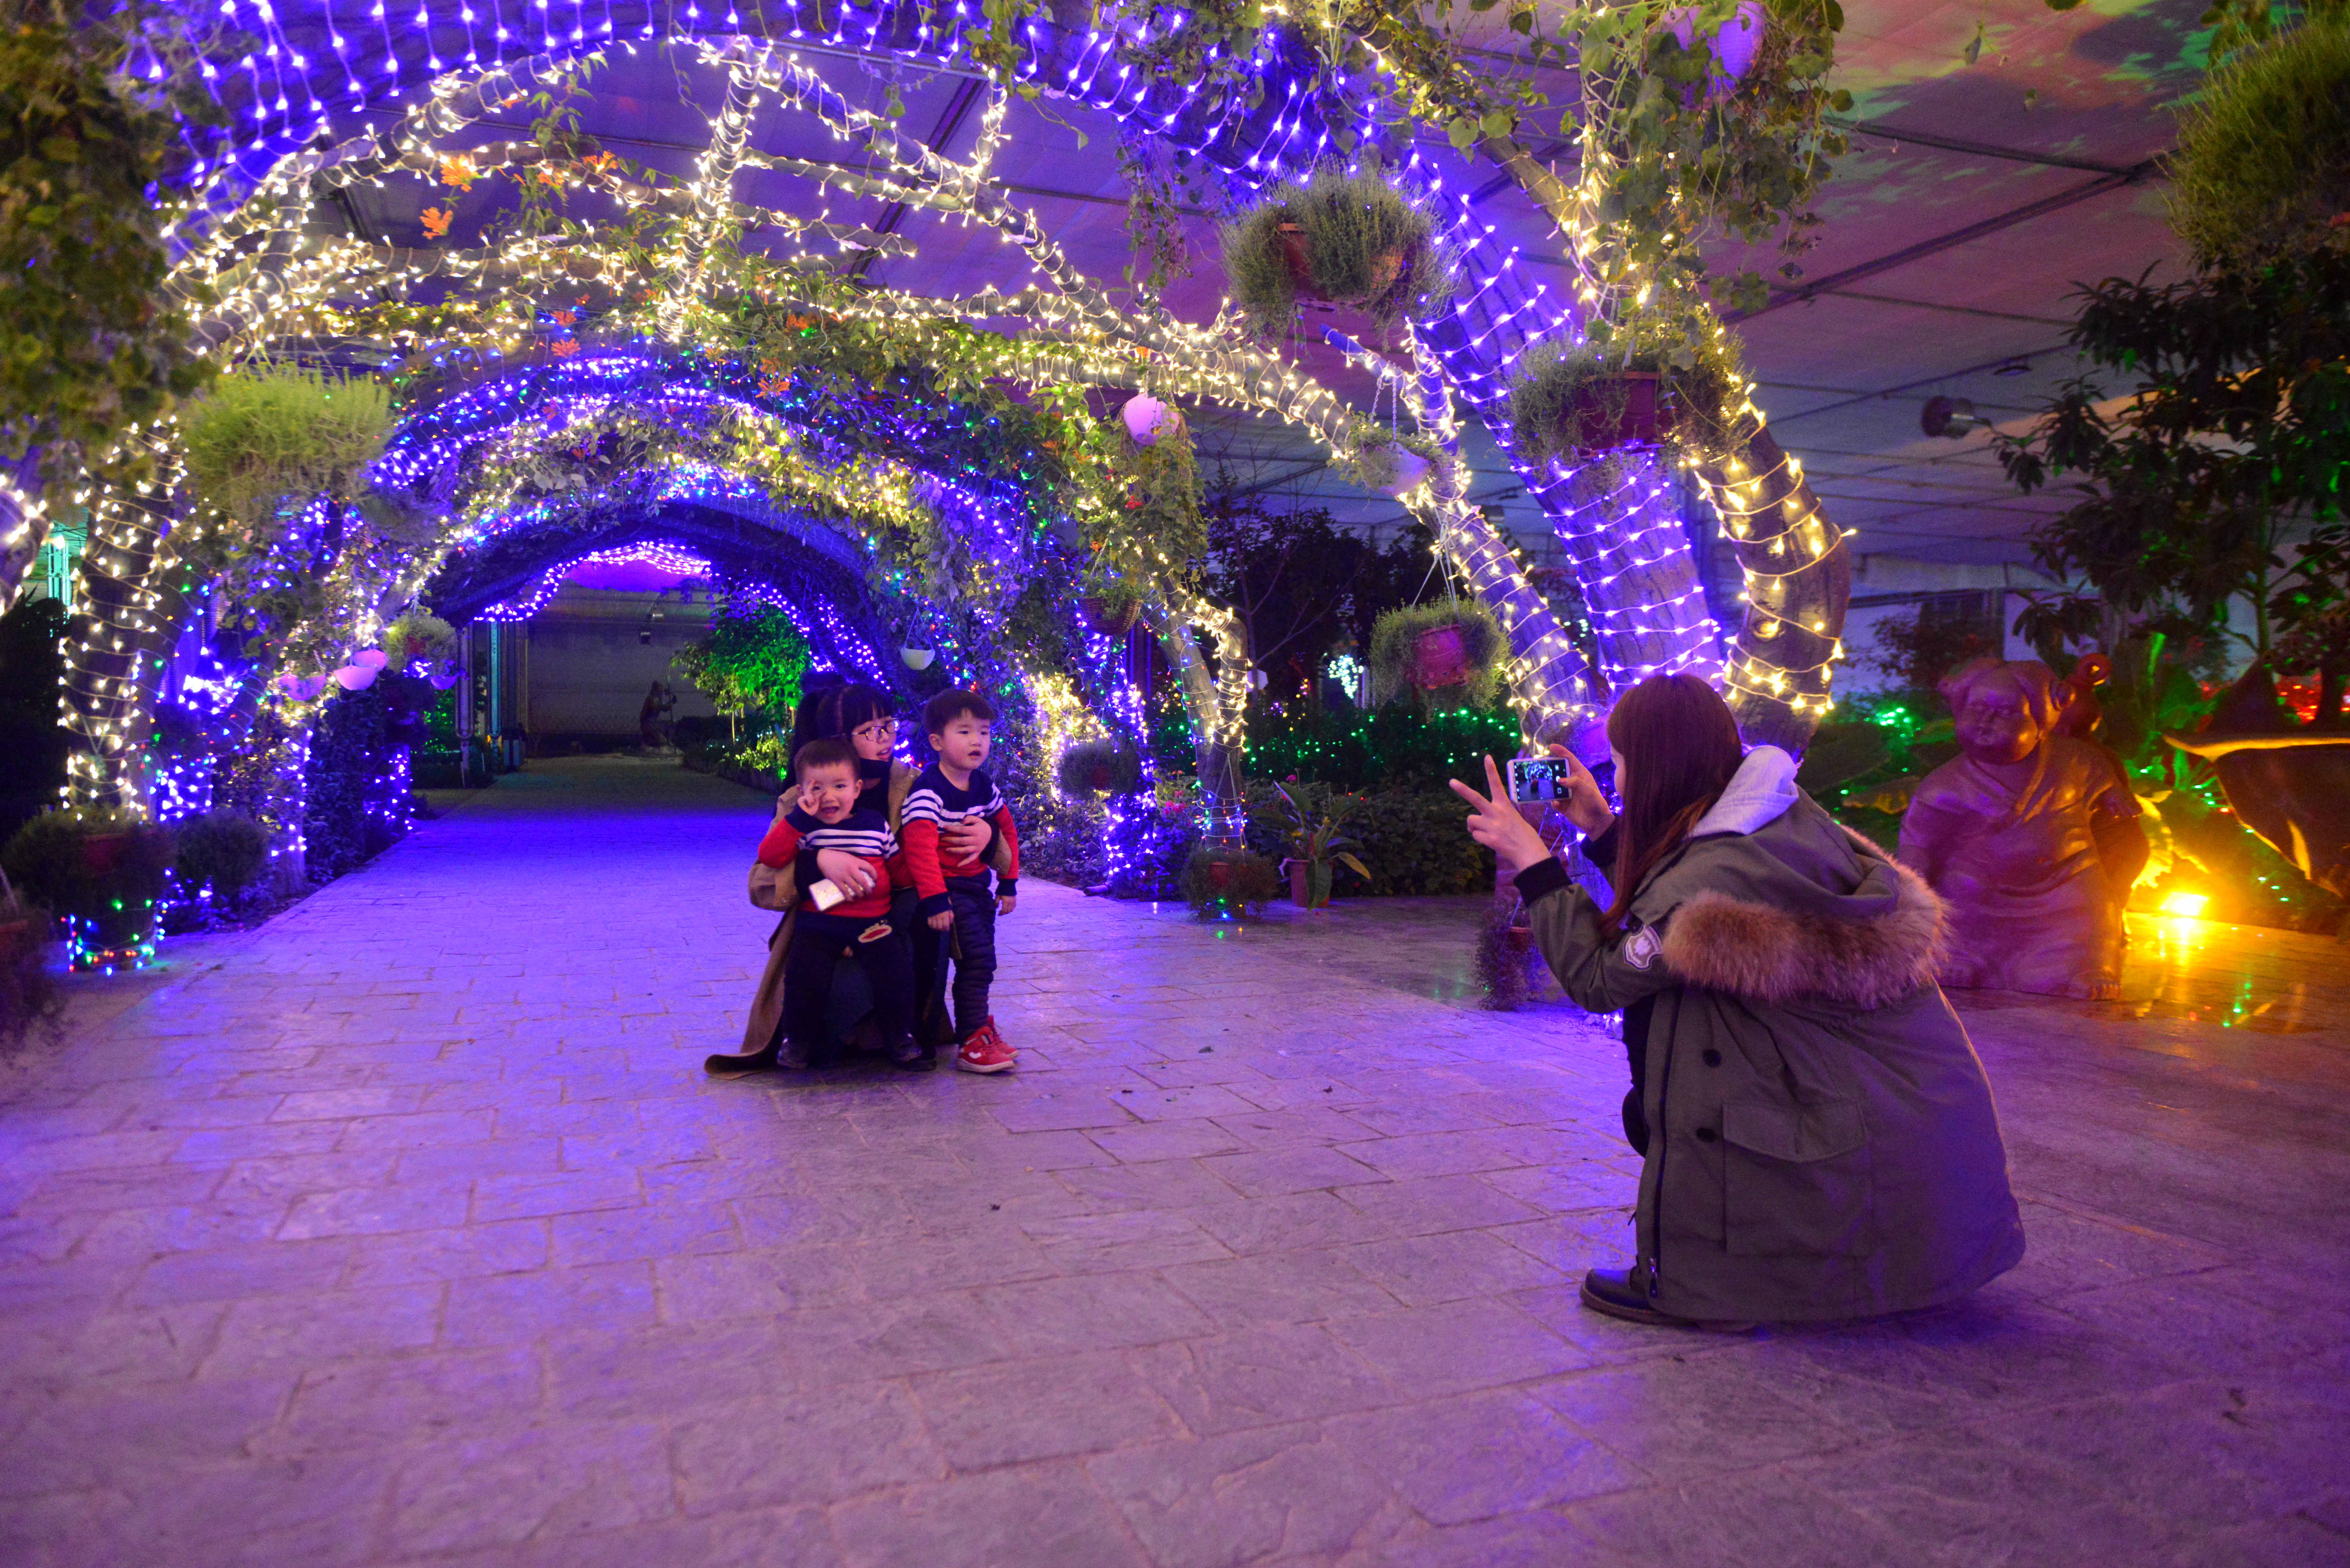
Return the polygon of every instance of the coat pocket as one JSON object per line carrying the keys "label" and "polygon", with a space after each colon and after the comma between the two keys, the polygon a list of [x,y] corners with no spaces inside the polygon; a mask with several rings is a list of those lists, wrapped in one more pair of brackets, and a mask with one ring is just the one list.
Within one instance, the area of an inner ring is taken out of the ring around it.
{"label": "coat pocket", "polygon": [[1804,1103],[1760,1097],[1733,1099],[1723,1105],[1722,1127],[1726,1249],[1732,1255],[1853,1255],[1871,1250],[1871,1162],[1862,1104],[1857,1098]]}

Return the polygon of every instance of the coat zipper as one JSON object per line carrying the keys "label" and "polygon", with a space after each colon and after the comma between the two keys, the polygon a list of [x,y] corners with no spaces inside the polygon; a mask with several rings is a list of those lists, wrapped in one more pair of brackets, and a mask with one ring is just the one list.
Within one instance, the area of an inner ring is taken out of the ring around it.
{"label": "coat zipper", "polygon": [[[1669,1050],[1659,1078],[1658,1115],[1648,1131],[1657,1149],[1656,1200],[1652,1208],[1652,1233],[1647,1251],[1647,1295],[1652,1303],[1659,1298],[1660,1288],[1661,1214],[1664,1194],[1664,1164],[1669,1145],[1665,1129],[1671,1056]],[[1651,1012],[1649,1044],[1654,1044],[1656,1019]]]}

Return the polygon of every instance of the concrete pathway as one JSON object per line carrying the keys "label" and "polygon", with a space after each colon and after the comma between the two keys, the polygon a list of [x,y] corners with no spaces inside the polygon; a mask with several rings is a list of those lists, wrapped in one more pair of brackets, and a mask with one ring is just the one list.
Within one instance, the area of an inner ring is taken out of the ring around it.
{"label": "concrete pathway", "polygon": [[734,1042],[766,924],[740,891],[766,804],[730,786],[650,764],[577,762],[509,778],[387,856],[18,1069],[0,1130],[0,1563],[28,1564],[1021,1565],[2034,1564],[2292,1565],[2350,1563],[2350,966],[2330,943],[2198,926],[2159,935],[2121,1005],[1974,997],[1970,1013],[2003,1104],[2033,1250],[2024,1265],[1964,1306],[1853,1330],[1708,1336],[1633,1330],[1577,1308],[1579,1271],[1626,1255],[1635,1170],[1617,1131],[1621,1047],[1563,1009],[1493,1016],[1465,1004],[1467,905],[1431,901],[1220,929],[1036,884],[1006,922],[999,1017],[1025,1054],[1016,1075],[708,1081],[700,1056]]}

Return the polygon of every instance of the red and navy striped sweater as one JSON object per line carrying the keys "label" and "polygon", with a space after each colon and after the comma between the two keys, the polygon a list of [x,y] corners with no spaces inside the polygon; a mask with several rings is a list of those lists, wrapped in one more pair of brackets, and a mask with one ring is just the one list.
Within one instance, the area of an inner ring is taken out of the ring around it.
{"label": "red and navy striped sweater", "polygon": [[985,877],[989,867],[980,859],[951,860],[946,857],[938,834],[941,826],[974,817],[989,820],[1007,845],[1010,856],[1009,867],[998,879],[996,892],[1004,897],[1015,896],[1018,869],[1018,836],[1007,805],[984,770],[973,770],[967,789],[955,787],[934,763],[915,780],[901,807],[900,818],[905,864],[920,896],[920,912],[926,917],[950,909],[945,881]]}
{"label": "red and navy striped sweater", "polygon": [[795,867],[802,910],[816,908],[807,889],[824,877],[816,863],[816,853],[827,848],[847,853],[865,862],[874,877],[872,888],[865,894],[832,906],[830,915],[848,919],[871,919],[888,915],[891,890],[890,863],[899,853],[899,844],[880,810],[859,806],[837,823],[825,824],[795,805],[774,824],[760,846],[756,859],[773,867]]}

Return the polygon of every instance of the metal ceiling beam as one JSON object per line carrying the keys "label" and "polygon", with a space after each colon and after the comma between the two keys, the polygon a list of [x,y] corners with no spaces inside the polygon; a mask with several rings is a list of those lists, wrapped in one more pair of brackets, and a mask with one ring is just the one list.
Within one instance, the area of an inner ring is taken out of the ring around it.
{"label": "metal ceiling beam", "polygon": [[1820,296],[2092,199],[2140,183],[2159,172],[2158,161],[2149,159],[2129,169],[2117,171],[1798,286],[1774,289],[1775,297],[1753,311],[1726,314],[1724,320],[1732,323],[1754,318],[1792,304],[1806,302]]}
{"label": "metal ceiling beam", "polygon": [[2030,359],[2042,355],[2064,351],[2071,347],[2068,342],[2060,342],[2043,348],[2008,355],[1966,368],[1944,371],[1907,383],[1852,397],[1816,408],[1773,417],[1773,426],[1782,425],[1868,401],[1890,399],[1902,393],[1961,377],[1988,371],[2016,359]]}
{"label": "metal ceiling beam", "polygon": [[1927,147],[1964,155],[2112,175],[2128,174],[2139,165],[2129,166],[2033,151],[1890,126],[1872,121],[1850,121],[1829,116],[1826,122],[1850,135],[1877,137],[1898,143]]}
{"label": "metal ceiling beam", "polygon": [[[925,145],[930,151],[943,156],[983,88],[978,80],[967,78],[960,80]],[[873,227],[875,232],[885,235],[893,233],[910,210],[906,202],[891,202]],[[869,249],[861,252],[846,275],[852,281],[863,278],[878,258],[879,252]]]}

